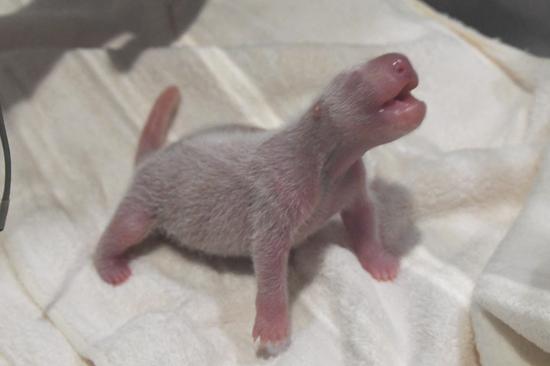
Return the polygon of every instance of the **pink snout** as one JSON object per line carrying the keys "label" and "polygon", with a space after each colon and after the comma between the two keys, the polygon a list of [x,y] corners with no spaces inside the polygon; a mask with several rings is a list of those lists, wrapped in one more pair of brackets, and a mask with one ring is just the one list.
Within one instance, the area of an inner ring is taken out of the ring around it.
{"label": "pink snout", "polygon": [[366,64],[361,70],[362,78],[370,87],[370,95],[368,104],[370,111],[377,111],[382,120],[391,121],[402,126],[412,127],[419,125],[426,113],[426,104],[416,99],[410,92],[418,86],[419,80],[416,72],[408,59],[405,55],[398,53],[388,53],[373,59]]}
{"label": "pink snout", "polygon": [[[395,89],[404,90],[402,89],[410,90],[414,89],[418,84],[418,77],[416,72],[408,59],[405,55],[398,53],[388,53],[374,59],[367,63],[366,72],[371,75],[384,75],[384,84],[391,84],[386,88],[382,85],[378,86],[381,88],[381,99],[387,99],[395,96]],[[388,89],[386,94],[383,89]],[[391,95],[386,96],[385,94]]]}

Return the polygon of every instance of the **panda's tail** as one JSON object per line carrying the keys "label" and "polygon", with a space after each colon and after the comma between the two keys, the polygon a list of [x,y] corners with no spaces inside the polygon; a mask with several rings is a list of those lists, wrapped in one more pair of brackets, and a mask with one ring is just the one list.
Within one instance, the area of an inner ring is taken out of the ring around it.
{"label": "panda's tail", "polygon": [[165,89],[157,98],[148,117],[140,137],[136,154],[135,161],[136,165],[148,155],[162,147],[166,141],[167,135],[179,106],[181,99],[181,95],[177,86],[170,86]]}

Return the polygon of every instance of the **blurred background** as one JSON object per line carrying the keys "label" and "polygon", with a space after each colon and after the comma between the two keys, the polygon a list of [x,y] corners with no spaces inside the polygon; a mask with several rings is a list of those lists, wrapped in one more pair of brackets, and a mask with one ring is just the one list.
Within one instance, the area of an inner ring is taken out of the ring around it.
{"label": "blurred background", "polygon": [[505,42],[540,56],[550,57],[550,0],[423,0],[436,9],[453,17],[489,36],[499,38]]}
{"label": "blurred background", "polygon": [[[2,50],[40,46],[83,47],[95,47],[125,32],[133,35],[131,41],[123,47],[125,51],[112,55],[117,66],[122,69],[129,68],[142,48],[164,45],[172,41],[187,30],[199,14],[207,0],[160,0],[156,1],[142,0],[24,0],[15,2],[7,1],[0,1],[0,33],[15,35],[17,37],[1,37],[0,44]],[[540,56],[550,56],[550,0],[422,0],[437,10],[455,18],[489,36],[499,38],[505,42]],[[97,24],[91,24],[87,16],[78,16],[82,9],[88,9],[90,13],[101,14],[103,32],[97,32]],[[167,32],[155,24],[164,24],[150,20],[164,17],[168,14],[175,14],[170,20],[171,29]],[[51,8],[59,9],[54,16],[60,21],[56,24],[51,23]],[[42,20],[48,21],[46,27]],[[125,41],[117,38],[118,43]]]}

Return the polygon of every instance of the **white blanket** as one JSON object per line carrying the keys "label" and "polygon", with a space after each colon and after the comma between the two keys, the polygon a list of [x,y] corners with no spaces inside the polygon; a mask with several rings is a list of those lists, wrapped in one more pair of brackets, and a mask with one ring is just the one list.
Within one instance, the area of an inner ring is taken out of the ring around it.
{"label": "white blanket", "polygon": [[[550,64],[484,37],[412,0],[280,1],[207,1],[202,8],[191,1],[88,1],[36,0],[31,6],[0,1],[0,29],[0,98],[5,108],[14,166],[12,202],[5,233],[0,233],[0,365],[297,365],[550,365],[550,149]],[[369,152],[365,159],[381,214],[385,242],[403,254],[403,267],[395,283],[378,283],[363,271],[351,252],[338,244],[340,227],[337,221],[292,255],[290,267],[292,345],[278,357],[266,359],[257,356],[250,337],[254,314],[255,282],[250,262],[197,256],[159,243],[132,262],[133,276],[123,285],[115,288],[102,283],[89,261],[98,239],[129,181],[138,134],[154,98],[168,83],[180,86],[184,101],[170,138],[216,125],[236,122],[272,128],[294,119],[337,71],[388,51],[406,52],[421,77],[416,95],[428,103],[428,115],[421,127],[408,137]],[[189,19],[201,9],[193,25]],[[140,53],[141,46],[156,46]]]}

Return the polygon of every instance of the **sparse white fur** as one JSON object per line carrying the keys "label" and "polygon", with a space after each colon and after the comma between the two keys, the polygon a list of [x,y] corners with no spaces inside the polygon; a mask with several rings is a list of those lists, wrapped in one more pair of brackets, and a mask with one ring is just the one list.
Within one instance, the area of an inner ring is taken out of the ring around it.
{"label": "sparse white fur", "polygon": [[380,280],[392,280],[397,272],[398,260],[384,249],[378,234],[373,206],[367,196],[365,170],[361,157],[370,148],[396,139],[416,128],[424,116],[425,106],[407,94],[417,83],[416,75],[404,55],[389,54],[339,74],[315,102],[298,121],[276,131],[265,131],[235,126],[208,131],[184,138],[163,149],[159,150],[170,124],[167,120],[180,97],[176,89],[168,89],[157,101],[140,141],[134,178],[112,221],[102,238],[96,256],[96,267],[105,280],[114,284],[124,281],[131,273],[123,255],[126,249],[136,244],[154,230],[189,248],[213,255],[252,257],[258,284],[256,303],[257,312],[253,335],[265,346],[276,349],[288,342],[289,328],[287,281],[287,262],[290,249],[318,230],[334,215],[340,213],[350,236],[351,244],[364,268]]}

